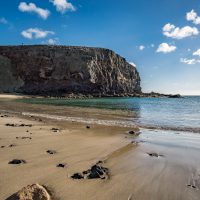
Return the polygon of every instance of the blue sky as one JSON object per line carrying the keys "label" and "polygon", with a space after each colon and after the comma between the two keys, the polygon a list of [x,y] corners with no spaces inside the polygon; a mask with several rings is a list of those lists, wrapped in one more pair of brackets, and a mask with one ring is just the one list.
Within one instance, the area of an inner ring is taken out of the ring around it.
{"label": "blue sky", "polygon": [[128,61],[136,64],[142,80],[142,87],[144,92],[148,92],[153,91],[165,93],[175,93],[200,95],[200,0],[90,0],[8,0],[1,1],[0,12],[0,45],[35,44],[51,44],[74,45],[110,48],[122,56]]}

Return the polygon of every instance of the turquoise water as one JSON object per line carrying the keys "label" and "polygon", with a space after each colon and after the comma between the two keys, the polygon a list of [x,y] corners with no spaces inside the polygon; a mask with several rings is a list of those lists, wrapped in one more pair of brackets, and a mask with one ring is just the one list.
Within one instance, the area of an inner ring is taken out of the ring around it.
{"label": "turquoise water", "polygon": [[105,109],[126,110],[133,112],[133,117],[129,118],[129,123],[134,123],[152,127],[156,126],[164,128],[172,128],[185,129],[189,130],[192,129],[200,131],[200,97],[196,96],[187,97],[181,98],[109,98],[87,99],[75,99],[71,100],[63,99],[39,99],[35,98],[31,99],[23,99],[22,101],[24,102],[38,104],[44,104],[62,106],[69,106],[88,107]]}

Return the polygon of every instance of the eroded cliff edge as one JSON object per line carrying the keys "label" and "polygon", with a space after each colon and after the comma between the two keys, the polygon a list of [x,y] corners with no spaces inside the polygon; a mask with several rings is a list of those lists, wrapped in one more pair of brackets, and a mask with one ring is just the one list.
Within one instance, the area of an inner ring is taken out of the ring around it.
{"label": "eroded cliff edge", "polygon": [[60,95],[73,93],[80,94],[100,96],[107,95],[133,95],[141,93],[140,78],[138,71],[134,66],[130,64],[122,57],[110,50],[101,48],[78,47],[66,46],[32,45],[34,46],[0,46],[0,92],[15,92],[34,95]]}

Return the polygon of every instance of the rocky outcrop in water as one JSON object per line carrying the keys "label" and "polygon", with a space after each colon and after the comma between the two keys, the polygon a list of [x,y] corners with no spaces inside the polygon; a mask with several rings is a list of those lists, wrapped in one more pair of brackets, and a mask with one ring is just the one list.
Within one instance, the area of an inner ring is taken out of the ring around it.
{"label": "rocky outcrop in water", "polygon": [[79,94],[100,96],[113,95],[133,95],[137,93],[141,93],[140,80],[139,74],[135,67],[127,62],[125,59],[110,50],[101,48],[76,47],[66,46],[56,46],[37,45],[33,46],[0,46],[0,92],[15,92],[36,95],[51,95],[72,94],[70,93]]}

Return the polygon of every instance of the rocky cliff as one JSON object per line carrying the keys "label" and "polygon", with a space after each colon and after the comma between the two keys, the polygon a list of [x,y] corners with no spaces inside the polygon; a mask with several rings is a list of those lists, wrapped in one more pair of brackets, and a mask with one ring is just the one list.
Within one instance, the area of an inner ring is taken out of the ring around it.
{"label": "rocky cliff", "polygon": [[116,95],[141,93],[140,80],[139,74],[135,67],[126,62],[126,60],[112,51],[107,49],[99,48],[78,47],[64,46],[56,46],[36,45],[34,46],[0,46],[0,92],[16,92],[28,94],[56,95],[73,93],[78,94]]}

